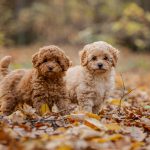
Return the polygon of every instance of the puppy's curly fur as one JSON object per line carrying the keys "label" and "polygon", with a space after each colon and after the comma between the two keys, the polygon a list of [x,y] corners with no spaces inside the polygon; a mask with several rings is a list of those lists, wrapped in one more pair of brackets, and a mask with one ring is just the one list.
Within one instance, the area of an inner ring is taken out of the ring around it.
{"label": "puppy's curly fur", "polygon": [[69,59],[68,58],[65,54],[60,48],[53,45],[49,46],[47,46],[42,48],[36,53],[32,56],[33,69],[29,70],[21,69],[15,70],[8,73],[8,66],[10,62],[10,57],[8,56],[5,57],[1,60],[0,65],[0,73],[3,78],[0,83],[0,92],[1,110],[3,114],[8,115],[12,113],[18,103],[26,103],[36,108],[37,112],[40,112],[41,105],[47,103],[50,109],[51,109],[54,103],[55,103],[59,110],[60,109],[64,109],[67,103],[65,83],[63,79],[65,73],[69,67],[70,63]]}
{"label": "puppy's curly fur", "polygon": [[6,56],[0,60],[0,80],[2,80],[4,76],[6,76],[8,73],[9,72],[8,67],[11,61],[12,57],[10,56]]}
{"label": "puppy's curly fur", "polygon": [[113,89],[114,85],[114,81],[115,71],[114,69],[117,63],[118,57],[118,50],[113,47],[109,44],[105,42],[101,41],[97,42],[96,42],[86,45],[80,53],[81,64],[80,66],[76,66],[69,69],[68,70],[65,77],[67,88],[70,98],[73,103],[77,103],[82,109],[82,110],[90,112],[98,113],[100,109],[100,107],[103,101],[108,98],[110,93]]}

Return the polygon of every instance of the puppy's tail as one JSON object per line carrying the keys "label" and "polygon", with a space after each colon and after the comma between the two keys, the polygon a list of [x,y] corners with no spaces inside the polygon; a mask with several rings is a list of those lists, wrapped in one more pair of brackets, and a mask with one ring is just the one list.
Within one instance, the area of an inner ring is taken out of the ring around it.
{"label": "puppy's tail", "polygon": [[10,63],[12,58],[11,56],[7,56],[3,57],[0,61],[0,78],[2,78],[6,76],[9,72],[9,68],[8,70],[9,66]]}

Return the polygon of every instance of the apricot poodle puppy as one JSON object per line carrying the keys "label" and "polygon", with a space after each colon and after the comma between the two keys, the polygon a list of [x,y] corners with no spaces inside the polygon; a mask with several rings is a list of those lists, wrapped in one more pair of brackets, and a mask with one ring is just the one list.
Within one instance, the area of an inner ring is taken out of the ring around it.
{"label": "apricot poodle puppy", "polygon": [[1,110],[4,115],[8,115],[12,113],[17,105],[17,104],[22,103],[26,103],[36,108],[37,112],[40,113],[40,109],[42,104],[48,104],[49,108],[51,109],[54,103],[55,103],[59,110],[60,109],[64,109],[67,103],[65,83],[63,79],[64,76],[70,64],[70,62],[68,58],[65,54],[60,48],[53,45],[49,46],[47,46],[39,49],[39,51],[33,55],[32,59],[33,67],[31,70],[19,69],[12,71],[9,74],[8,68],[10,61],[11,57],[10,56],[6,56],[1,60],[0,65],[0,74],[2,78],[1,82],[0,83],[0,94]]}
{"label": "apricot poodle puppy", "polygon": [[66,80],[66,84],[69,95],[72,102],[78,104],[81,108],[82,110],[90,112],[97,113],[100,111],[101,105],[105,99],[107,99],[109,96],[114,87],[115,77],[115,68],[117,63],[118,57],[118,50],[113,47],[109,44],[105,42],[101,41],[99,41],[86,45],[80,53],[80,59],[81,65],[79,66],[72,67],[67,71],[65,79]]}

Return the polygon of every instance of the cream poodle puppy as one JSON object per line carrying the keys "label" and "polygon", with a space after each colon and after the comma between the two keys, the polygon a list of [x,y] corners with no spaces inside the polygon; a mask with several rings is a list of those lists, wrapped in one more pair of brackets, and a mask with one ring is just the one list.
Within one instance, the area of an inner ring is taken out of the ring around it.
{"label": "cream poodle puppy", "polygon": [[40,112],[41,105],[47,103],[50,109],[51,109],[54,103],[59,109],[60,110],[65,108],[67,104],[66,89],[65,83],[63,78],[66,72],[70,65],[70,62],[68,58],[65,54],[59,47],[52,45],[49,46],[47,46],[40,48],[38,52],[34,54],[32,58],[33,68],[29,70],[25,69],[18,69],[10,72],[9,73],[8,68],[11,58],[12,57],[8,56],[4,57],[0,62],[0,74],[1,78],[0,87],[0,94],[1,110],[4,115],[8,115],[12,113],[17,105],[17,104],[22,103],[26,103],[36,108],[37,112],[41,113]]}
{"label": "cream poodle puppy", "polygon": [[101,105],[105,99],[108,99],[111,91],[113,90],[115,81],[115,68],[117,63],[119,50],[118,52],[118,50],[107,43],[102,41],[98,41],[84,46],[83,50],[79,53],[80,57],[80,61],[81,65],[79,66],[71,67],[67,72],[65,77],[67,89],[69,94],[69,96],[72,102],[78,104],[82,109],[82,110],[95,113],[99,113]]}

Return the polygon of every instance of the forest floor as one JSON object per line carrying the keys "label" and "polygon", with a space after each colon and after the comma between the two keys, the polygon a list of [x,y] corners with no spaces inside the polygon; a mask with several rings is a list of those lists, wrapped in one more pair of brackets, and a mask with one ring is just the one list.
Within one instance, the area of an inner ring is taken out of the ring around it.
{"label": "forest floor", "polygon": [[[79,111],[75,111],[65,116],[61,116],[60,112],[54,113],[49,112],[46,105],[41,108],[43,116],[38,116],[33,108],[27,105],[20,106],[18,110],[11,115],[6,117],[0,115],[0,150],[25,150],[23,149],[32,150],[71,150],[80,150],[84,149],[89,150],[136,150],[141,149],[146,150],[150,150],[150,60],[150,54],[142,54],[132,53],[125,49],[120,52],[120,59],[117,67],[116,84],[116,89],[111,99],[107,100],[105,105],[103,106],[98,115]],[[11,48],[0,48],[0,57],[7,55],[12,55],[13,57],[11,68],[15,69],[20,68],[31,68],[31,55],[36,51],[38,46],[36,45],[31,47]],[[82,47],[76,47],[62,46],[66,50],[66,54],[69,55],[74,64],[78,64],[79,60],[78,56],[78,52]]]}

